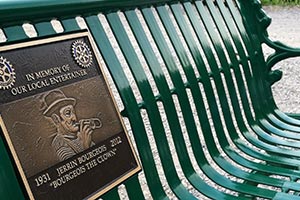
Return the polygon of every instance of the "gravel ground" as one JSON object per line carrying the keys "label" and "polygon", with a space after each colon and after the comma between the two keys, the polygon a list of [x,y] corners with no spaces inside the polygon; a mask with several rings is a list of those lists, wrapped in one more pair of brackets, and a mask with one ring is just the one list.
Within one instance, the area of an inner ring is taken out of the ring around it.
{"label": "gravel ground", "polygon": [[[283,78],[278,83],[274,84],[273,89],[274,96],[277,104],[280,109],[286,112],[300,113],[300,87],[298,87],[300,80],[300,58],[291,58],[293,59],[288,59],[277,64],[273,69],[279,69],[283,71]],[[273,7],[266,7],[264,8],[266,12],[272,19],[272,23],[268,30],[269,31],[269,35],[272,39],[280,41],[291,46],[300,48],[300,7]],[[266,49],[265,52],[270,53],[270,49]]]}

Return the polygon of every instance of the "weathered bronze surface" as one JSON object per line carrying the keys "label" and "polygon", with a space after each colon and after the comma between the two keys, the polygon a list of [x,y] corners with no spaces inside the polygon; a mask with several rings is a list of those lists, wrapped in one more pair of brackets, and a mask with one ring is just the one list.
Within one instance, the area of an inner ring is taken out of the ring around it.
{"label": "weathered bronze surface", "polygon": [[87,32],[28,42],[0,48],[0,122],[6,140],[30,198],[35,199],[73,199],[95,198],[140,170],[139,164],[137,160],[109,89],[106,83],[97,58],[93,49]]}

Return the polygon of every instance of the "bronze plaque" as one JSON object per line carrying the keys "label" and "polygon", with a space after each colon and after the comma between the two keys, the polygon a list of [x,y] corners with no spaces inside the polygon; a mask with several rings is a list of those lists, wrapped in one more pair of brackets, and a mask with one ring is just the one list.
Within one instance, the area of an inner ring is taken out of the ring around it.
{"label": "bronze plaque", "polygon": [[3,134],[28,194],[30,199],[52,200],[83,199],[94,199],[120,183],[140,170],[140,166],[120,117],[93,47],[91,38],[88,32],[83,32],[43,39],[0,47],[0,123]]}

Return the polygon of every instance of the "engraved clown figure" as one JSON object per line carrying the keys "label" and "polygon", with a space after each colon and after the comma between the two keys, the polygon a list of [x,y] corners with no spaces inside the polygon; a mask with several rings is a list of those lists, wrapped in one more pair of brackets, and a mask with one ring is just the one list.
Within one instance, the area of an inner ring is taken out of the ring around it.
{"label": "engraved clown figure", "polygon": [[67,97],[65,95],[62,91],[58,90],[54,90],[45,95],[44,100],[46,107],[43,113],[45,117],[50,118],[56,127],[57,131],[53,136],[52,145],[60,161],[65,160],[85,150],[94,145],[92,138],[92,134],[94,129],[103,126],[98,118],[98,126],[91,126],[90,122],[87,123],[88,120],[78,120],[77,116],[75,111],[76,99]]}

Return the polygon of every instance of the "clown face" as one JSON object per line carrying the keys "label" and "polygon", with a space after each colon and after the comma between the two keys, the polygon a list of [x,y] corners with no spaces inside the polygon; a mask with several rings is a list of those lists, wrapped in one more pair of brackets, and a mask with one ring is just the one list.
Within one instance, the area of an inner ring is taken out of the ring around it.
{"label": "clown face", "polygon": [[77,119],[76,113],[74,108],[71,104],[60,109],[60,112],[59,110],[61,120],[60,122],[61,126],[65,129],[65,131],[73,133],[77,133],[79,130],[79,128],[77,122],[78,122]]}

